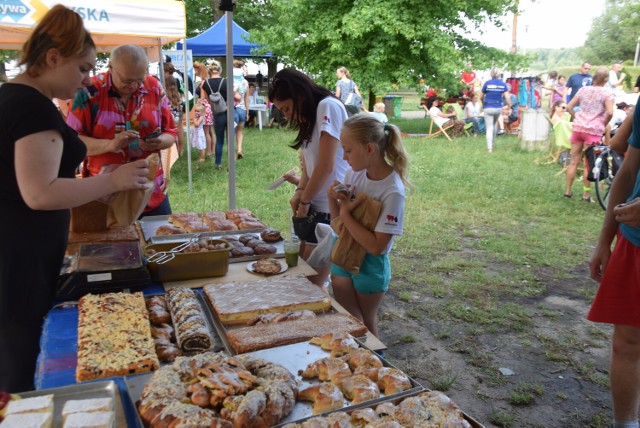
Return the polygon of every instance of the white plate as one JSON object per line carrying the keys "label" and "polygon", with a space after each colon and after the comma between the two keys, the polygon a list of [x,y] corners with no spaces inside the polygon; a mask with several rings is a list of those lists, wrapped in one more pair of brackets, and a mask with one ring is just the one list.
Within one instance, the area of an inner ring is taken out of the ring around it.
{"label": "white plate", "polygon": [[246,267],[248,271],[249,271],[256,274],[263,275],[275,275],[280,274],[284,272],[288,269],[288,265],[287,265],[285,260],[283,259],[277,259],[280,264],[281,268],[279,272],[273,274],[269,274],[257,272],[254,269],[254,265],[257,261],[252,261],[248,263]]}

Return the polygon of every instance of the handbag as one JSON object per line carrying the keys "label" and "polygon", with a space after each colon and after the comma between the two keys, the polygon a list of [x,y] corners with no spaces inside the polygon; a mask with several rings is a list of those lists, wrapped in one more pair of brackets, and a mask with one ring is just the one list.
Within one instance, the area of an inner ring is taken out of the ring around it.
{"label": "handbag", "polygon": [[355,107],[359,109],[362,103],[362,99],[355,91],[355,85],[352,80],[352,88],[345,101],[345,105]]}
{"label": "handbag", "polygon": [[315,237],[315,228],[317,224],[317,220],[313,214],[303,217],[292,216],[292,222],[295,233],[300,239],[305,241],[309,241],[311,237]]}

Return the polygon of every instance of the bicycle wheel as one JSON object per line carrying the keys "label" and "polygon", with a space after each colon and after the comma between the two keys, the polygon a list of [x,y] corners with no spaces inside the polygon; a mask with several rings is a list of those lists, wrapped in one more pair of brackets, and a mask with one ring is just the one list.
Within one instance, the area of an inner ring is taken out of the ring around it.
{"label": "bicycle wheel", "polygon": [[[609,149],[606,149],[595,159],[594,175],[596,179],[595,184],[595,188],[598,201],[602,208],[606,211],[608,202],[610,189],[614,177],[613,175],[612,160]],[[607,173],[601,179],[601,175],[599,172],[604,169]],[[595,171],[598,167],[598,172]]]}

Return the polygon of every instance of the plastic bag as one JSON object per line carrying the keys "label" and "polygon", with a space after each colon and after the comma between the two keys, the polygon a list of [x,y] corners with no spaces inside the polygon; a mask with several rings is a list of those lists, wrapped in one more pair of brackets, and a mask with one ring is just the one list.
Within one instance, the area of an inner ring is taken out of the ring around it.
{"label": "plastic bag", "polygon": [[322,223],[318,223],[316,226],[315,232],[318,243],[306,261],[312,268],[320,268],[328,266],[331,264],[331,252],[337,236],[329,225]]}

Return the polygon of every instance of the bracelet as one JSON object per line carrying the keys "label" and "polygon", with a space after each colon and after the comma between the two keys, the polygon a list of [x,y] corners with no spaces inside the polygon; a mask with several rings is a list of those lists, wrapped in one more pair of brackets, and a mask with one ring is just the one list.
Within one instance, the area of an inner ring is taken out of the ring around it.
{"label": "bracelet", "polygon": [[302,206],[310,205],[311,201],[303,202],[302,201],[298,203],[300,204],[298,205],[304,205]]}
{"label": "bracelet", "polygon": [[300,190],[304,190],[306,188],[302,187],[299,187],[295,189],[295,193],[296,192]]}

